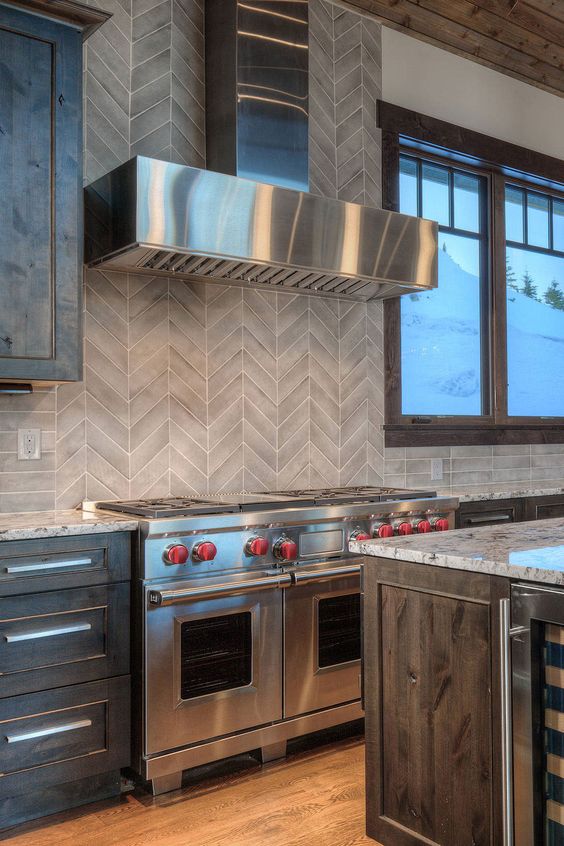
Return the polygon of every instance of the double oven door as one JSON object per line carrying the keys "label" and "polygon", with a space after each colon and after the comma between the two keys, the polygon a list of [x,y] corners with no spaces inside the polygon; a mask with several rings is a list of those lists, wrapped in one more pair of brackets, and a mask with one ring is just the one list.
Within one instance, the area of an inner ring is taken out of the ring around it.
{"label": "double oven door", "polygon": [[284,717],[291,717],[359,699],[361,667],[360,568],[359,562],[349,561],[333,567],[329,564],[307,567],[296,571],[294,585],[285,595],[284,632]]}
{"label": "double oven door", "polygon": [[209,740],[358,699],[360,695],[360,564],[349,562],[333,566],[327,564],[298,568],[293,572],[266,572],[196,583],[178,582],[146,587],[145,644],[145,756]]}

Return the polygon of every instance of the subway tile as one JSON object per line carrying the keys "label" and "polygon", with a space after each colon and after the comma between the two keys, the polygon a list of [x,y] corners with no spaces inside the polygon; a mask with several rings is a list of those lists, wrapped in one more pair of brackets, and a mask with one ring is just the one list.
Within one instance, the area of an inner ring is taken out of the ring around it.
{"label": "subway tile", "polygon": [[406,459],[406,473],[410,474],[425,473],[426,475],[430,475],[431,469],[430,459],[422,458],[417,459]]}
{"label": "subway tile", "polygon": [[497,470],[513,468],[520,468],[529,471],[531,464],[529,454],[525,455],[493,455],[493,469]]}
{"label": "subway tile", "polygon": [[526,468],[512,467],[514,468],[498,469],[494,469],[493,474],[493,482],[499,482],[511,481],[520,482],[530,482],[530,469]]}
{"label": "subway tile", "polygon": [[495,456],[518,455],[529,456],[531,451],[531,446],[528,444],[511,444],[507,445],[495,445],[492,447],[494,458]]}
{"label": "subway tile", "polygon": [[564,444],[533,444],[530,446],[531,454],[532,456],[537,455],[552,454],[550,455],[564,454]]}
{"label": "subway tile", "polygon": [[492,459],[491,455],[485,456],[476,455],[475,457],[463,458],[453,457],[451,462],[452,472],[473,471],[486,471],[492,469]]}
{"label": "subway tile", "polygon": [[451,447],[445,446],[439,446],[437,447],[418,447],[406,448],[406,458],[410,459],[437,458],[450,458]]}
{"label": "subway tile", "polygon": [[384,471],[386,476],[390,475],[401,475],[405,473],[406,462],[402,459],[394,459],[390,460],[385,460],[384,465]]}
{"label": "subway tile", "polygon": [[385,459],[405,459],[406,455],[406,448],[395,448],[385,447]]}
{"label": "subway tile", "polygon": [[492,453],[492,446],[473,446],[468,445],[464,446],[457,446],[451,447],[451,458],[476,457],[481,457],[490,456]]}
{"label": "subway tile", "polygon": [[0,513],[25,512],[38,512],[55,509],[55,491],[40,492],[10,493],[0,493]]}
{"label": "subway tile", "polygon": [[384,480],[384,484],[389,487],[397,487],[401,488],[406,486],[406,481],[405,474],[396,475],[392,474],[390,476],[386,475]]}
{"label": "subway tile", "polygon": [[0,491],[4,493],[35,492],[34,491],[42,492],[55,491],[55,476],[54,472],[41,472],[25,471],[23,472],[0,472]]}
{"label": "subway tile", "polygon": [[536,454],[531,456],[531,468],[554,467],[558,467],[564,470],[564,454]]}
{"label": "subway tile", "polygon": [[486,471],[484,470],[460,472],[453,470],[451,475],[453,489],[467,485],[472,485],[491,484],[493,480],[492,475],[492,471]]}

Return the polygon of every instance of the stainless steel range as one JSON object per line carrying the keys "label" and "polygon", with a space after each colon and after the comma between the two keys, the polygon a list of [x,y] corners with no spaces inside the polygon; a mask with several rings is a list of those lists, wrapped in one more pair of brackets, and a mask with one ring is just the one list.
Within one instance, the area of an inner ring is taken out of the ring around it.
{"label": "stainless steel range", "polygon": [[260,747],[264,761],[283,756],[288,739],[362,717],[361,696],[361,645],[360,558],[348,552],[349,539],[452,529],[457,500],[419,491],[362,487],[356,488],[121,502],[94,503],[94,507],[138,515],[140,519],[134,588],[134,631],[138,632],[134,676],[134,763],[141,776],[151,780],[155,795],[180,787],[182,770]]}

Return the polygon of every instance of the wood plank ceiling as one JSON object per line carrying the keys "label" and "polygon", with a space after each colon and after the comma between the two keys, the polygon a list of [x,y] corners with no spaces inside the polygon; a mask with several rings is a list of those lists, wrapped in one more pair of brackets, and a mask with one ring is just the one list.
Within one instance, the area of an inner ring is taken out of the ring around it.
{"label": "wood plank ceiling", "polygon": [[345,0],[345,5],[370,13],[389,26],[558,95],[564,97],[564,0]]}

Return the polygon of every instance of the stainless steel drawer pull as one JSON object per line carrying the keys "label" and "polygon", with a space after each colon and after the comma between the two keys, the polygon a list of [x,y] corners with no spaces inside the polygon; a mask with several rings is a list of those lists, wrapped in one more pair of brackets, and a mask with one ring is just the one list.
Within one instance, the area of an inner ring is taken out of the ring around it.
{"label": "stainless steel drawer pull", "polygon": [[479,524],[489,522],[501,522],[508,521],[512,519],[512,514],[486,514],[481,516],[475,517],[470,517],[467,519],[467,523],[472,524]]}
{"label": "stainless steel drawer pull", "polygon": [[35,632],[27,632],[19,634],[9,635],[5,635],[5,641],[8,643],[13,643],[51,637],[85,631],[91,630],[93,626],[89,623],[84,623],[71,626],[42,630]]}
{"label": "stainless steel drawer pull", "polygon": [[53,562],[40,562],[27,565],[7,566],[5,572],[9,574],[13,574],[39,572],[56,569],[92,565],[92,558],[83,558],[85,559],[68,560]]}
{"label": "stainless steel drawer pull", "polygon": [[150,604],[158,606],[166,605],[184,600],[196,600],[247,593],[269,588],[282,588],[291,586],[291,575],[286,573],[281,573],[262,578],[252,579],[235,582],[229,582],[218,584],[178,590],[151,590],[148,595]]}
{"label": "stainless steel drawer pull", "polygon": [[92,726],[92,720],[87,719],[39,730],[12,735],[6,735],[5,739],[7,743],[14,743],[24,741],[34,740],[53,735],[66,732],[88,727]]}
{"label": "stainless steel drawer pull", "polygon": [[313,582],[322,581],[334,578],[360,574],[361,568],[360,564],[342,567],[338,567],[316,571],[298,571],[294,573],[294,579],[296,584],[300,584],[306,582]]}

